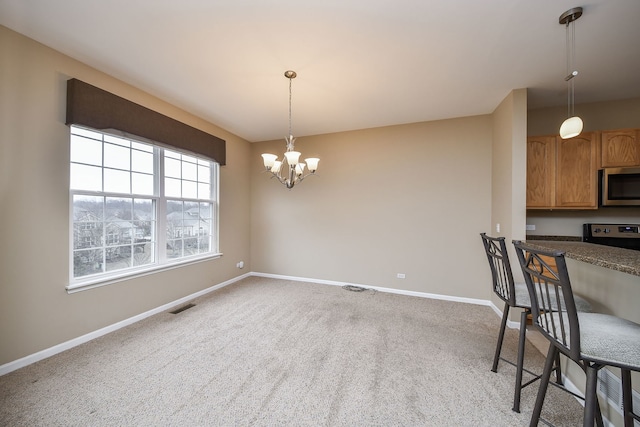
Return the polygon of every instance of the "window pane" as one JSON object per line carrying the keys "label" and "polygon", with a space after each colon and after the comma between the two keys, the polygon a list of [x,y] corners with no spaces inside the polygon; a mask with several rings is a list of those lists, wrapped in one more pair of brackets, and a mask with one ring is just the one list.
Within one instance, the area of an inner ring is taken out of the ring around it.
{"label": "window pane", "polygon": [[131,166],[130,155],[131,157],[131,150],[125,147],[120,146],[111,144],[104,144],[104,166],[106,167],[126,170],[130,170]]}
{"label": "window pane", "polygon": [[199,238],[199,252],[202,253],[209,252],[210,248],[210,239],[209,237]]}
{"label": "window pane", "polygon": [[197,202],[187,202],[185,201],[183,205],[184,207],[184,211],[186,212],[191,216],[197,216],[198,214],[199,203]]}
{"label": "window pane", "polygon": [[104,141],[107,142],[123,146],[129,148],[130,146],[130,140],[106,134],[104,136]]}
{"label": "window pane", "polygon": [[165,176],[168,177],[181,178],[181,164],[179,160],[168,158],[165,157]]}
{"label": "window pane", "polygon": [[136,266],[146,265],[155,262],[153,254],[153,246],[150,242],[145,244],[137,244],[133,246],[134,251],[133,258],[133,265]]}
{"label": "window pane", "polygon": [[177,152],[171,150],[165,149],[164,152],[165,157],[169,157],[177,159],[179,159],[181,158],[181,154]]}
{"label": "window pane", "polygon": [[150,199],[134,199],[134,214],[133,219],[138,220],[150,221],[155,220],[155,210],[153,201]]}
{"label": "window pane", "polygon": [[70,186],[72,190],[102,191],[102,168],[98,167],[71,163],[70,168]]}
{"label": "window pane", "polygon": [[106,245],[111,246],[127,244],[132,244],[132,223],[123,221],[108,221],[106,224]]}
{"label": "window pane", "polygon": [[209,167],[200,165],[198,167],[198,181],[202,183],[210,183],[210,179],[211,171]]}
{"label": "window pane", "polygon": [[74,277],[80,277],[92,274],[101,273],[103,272],[104,258],[104,253],[102,249],[94,249],[92,250],[88,250],[74,251]]}
{"label": "window pane", "polygon": [[134,149],[151,153],[153,153],[153,147],[152,145],[140,143],[135,141],[131,141],[131,147]]}
{"label": "window pane", "polygon": [[182,179],[193,180],[191,181],[196,181],[198,177],[197,166],[193,163],[182,162]]}
{"label": "window pane", "polygon": [[73,195],[73,218],[74,222],[79,221],[102,221],[103,217],[104,203],[104,197],[100,196]]}
{"label": "window pane", "polygon": [[181,257],[183,256],[182,247],[182,240],[168,240],[167,243],[167,258],[172,259],[176,258]]}
{"label": "window pane", "polygon": [[188,238],[184,239],[184,256],[194,255],[198,253],[198,239],[194,237],[195,238]]}
{"label": "window pane", "polygon": [[153,174],[154,170],[153,165],[153,153],[150,153],[136,150],[132,150],[132,164],[131,168],[133,171],[146,173],[149,174]]}
{"label": "window pane", "polygon": [[150,195],[154,195],[154,182],[153,175],[144,174],[136,173],[132,173],[132,194]]}
{"label": "window pane", "polygon": [[73,248],[74,250],[101,247],[103,243],[103,222],[80,222],[74,224],[74,235]]}
{"label": "window pane", "polygon": [[182,160],[188,162],[195,163],[197,162],[197,158],[192,156],[186,155],[182,155]]}
{"label": "window pane", "polygon": [[102,166],[102,142],[74,135],[71,135],[70,160],[73,162],[89,164],[98,166]]}
{"label": "window pane", "polygon": [[181,182],[179,179],[167,178],[165,180],[165,197],[181,197]]}
{"label": "window pane", "polygon": [[166,228],[167,240],[171,239],[182,238],[183,230],[182,215],[182,202],[176,201],[167,201],[166,220]]}
{"label": "window pane", "polygon": [[209,184],[202,183],[198,183],[198,194],[197,198],[202,199],[210,199],[211,197],[211,189]]}
{"label": "window pane", "polygon": [[104,191],[108,192],[119,193],[131,194],[130,172],[110,169],[104,169]]}
{"label": "window pane", "polygon": [[133,221],[133,227],[134,243],[142,243],[149,242],[153,241],[153,237],[152,233],[154,229],[153,224],[155,223],[152,221]]}
{"label": "window pane", "polygon": [[106,248],[105,252],[106,266],[106,271],[110,271],[119,270],[131,267],[131,246],[118,246],[116,247]]}
{"label": "window pane", "polygon": [[111,221],[118,220],[126,220],[128,221],[132,219],[133,199],[125,197],[106,197],[106,218]]}
{"label": "window pane", "polygon": [[190,198],[194,199],[198,197],[197,188],[197,183],[192,181],[182,181],[182,197],[185,198]]}
{"label": "window pane", "polygon": [[211,213],[211,208],[212,208],[211,204],[207,203],[200,203],[200,214],[201,218],[206,219],[212,218]]}
{"label": "window pane", "polygon": [[101,142],[103,135],[102,133],[101,133],[82,128],[74,126],[72,126],[71,129],[71,133],[83,136],[90,138],[100,140]]}

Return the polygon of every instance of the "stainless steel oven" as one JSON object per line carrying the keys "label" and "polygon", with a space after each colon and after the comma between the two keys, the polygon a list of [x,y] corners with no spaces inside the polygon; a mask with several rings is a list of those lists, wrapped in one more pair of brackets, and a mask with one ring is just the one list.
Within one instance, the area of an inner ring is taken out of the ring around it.
{"label": "stainless steel oven", "polygon": [[601,196],[601,202],[602,206],[640,206],[640,167],[636,168],[605,168],[602,175]]}
{"label": "stainless steel oven", "polygon": [[617,247],[636,250],[640,250],[640,224],[583,224],[583,241],[591,243]]}

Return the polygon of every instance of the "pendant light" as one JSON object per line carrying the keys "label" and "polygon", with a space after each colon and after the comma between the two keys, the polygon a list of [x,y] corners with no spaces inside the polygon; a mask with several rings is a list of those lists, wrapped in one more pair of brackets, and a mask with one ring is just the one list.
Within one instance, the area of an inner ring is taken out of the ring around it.
{"label": "pendant light", "polygon": [[566,46],[567,74],[565,80],[568,85],[568,118],[562,124],[560,128],[560,134],[561,138],[566,139],[574,137],[580,134],[583,128],[583,123],[581,118],[575,115],[574,107],[575,99],[574,92],[575,94],[574,79],[578,73],[575,69],[575,21],[582,15],[583,11],[582,7],[577,7],[564,12],[559,19],[559,23],[566,26]]}
{"label": "pendant light", "polygon": [[[268,171],[281,183],[289,189],[293,188],[296,183],[300,182],[309,175],[315,174],[318,166],[319,158],[305,158],[306,163],[299,162],[300,152],[295,151],[294,146],[295,139],[292,134],[291,119],[291,95],[292,81],[297,75],[296,71],[289,70],[284,73],[285,77],[289,79],[289,130],[288,137],[285,138],[286,144],[286,151],[281,162],[277,155],[266,153],[262,155],[265,168]],[[305,176],[305,166],[309,170]]]}

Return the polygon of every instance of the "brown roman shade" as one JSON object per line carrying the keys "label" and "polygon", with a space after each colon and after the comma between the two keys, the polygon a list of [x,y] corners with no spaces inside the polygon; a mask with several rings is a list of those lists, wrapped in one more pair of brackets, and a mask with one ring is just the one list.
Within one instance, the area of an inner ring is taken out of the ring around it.
{"label": "brown roman shade", "polygon": [[226,148],[224,140],[106,91],[76,79],[69,79],[67,83],[67,102],[66,125],[78,125],[104,131],[115,130],[136,136],[142,137],[155,142],[206,157],[217,162],[221,165],[225,165],[226,159]]}

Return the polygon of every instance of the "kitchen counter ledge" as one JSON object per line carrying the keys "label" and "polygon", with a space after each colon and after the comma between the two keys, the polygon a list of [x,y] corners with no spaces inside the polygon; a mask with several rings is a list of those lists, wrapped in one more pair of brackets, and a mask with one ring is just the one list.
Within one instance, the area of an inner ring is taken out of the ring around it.
{"label": "kitchen counter ledge", "polygon": [[527,239],[526,243],[535,248],[545,250],[557,250],[564,251],[567,258],[569,258],[633,275],[640,276],[640,251],[582,242],[551,240],[541,240]]}

